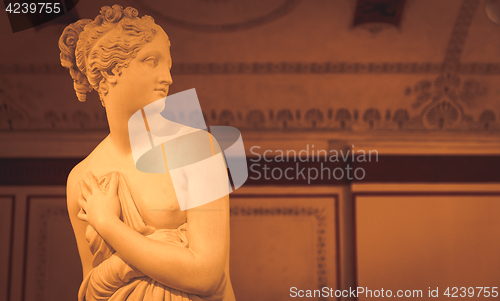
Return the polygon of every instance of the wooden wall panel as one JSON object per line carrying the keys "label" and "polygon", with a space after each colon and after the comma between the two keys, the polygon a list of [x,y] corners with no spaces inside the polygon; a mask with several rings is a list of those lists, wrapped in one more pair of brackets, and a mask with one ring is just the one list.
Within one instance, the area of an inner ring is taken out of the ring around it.
{"label": "wooden wall panel", "polygon": [[498,287],[500,280],[500,221],[496,216],[500,209],[500,193],[487,191],[425,191],[424,185],[420,191],[394,192],[368,192],[355,196],[356,213],[358,286],[367,287],[372,290],[391,289],[395,295],[397,290],[409,290],[420,289],[427,298],[428,288],[435,289],[439,286],[439,299],[448,299],[443,294],[447,287]]}
{"label": "wooden wall panel", "polygon": [[338,288],[338,252],[337,235],[338,194],[317,194],[313,188],[306,194],[290,194],[290,188],[282,188],[280,194],[235,194],[231,196],[231,277],[237,300],[279,300],[290,299],[290,287],[313,290],[325,286]]}
{"label": "wooden wall panel", "polygon": [[36,196],[28,197],[28,225],[26,235],[25,271],[24,288],[24,301],[76,300],[79,286],[82,280],[82,272],[75,239],[70,223],[66,205],[66,199],[64,195],[54,196]]}

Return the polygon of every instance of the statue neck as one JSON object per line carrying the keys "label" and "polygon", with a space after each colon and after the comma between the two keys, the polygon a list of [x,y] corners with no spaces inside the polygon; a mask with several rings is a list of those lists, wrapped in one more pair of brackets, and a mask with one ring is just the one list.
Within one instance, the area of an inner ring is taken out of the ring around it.
{"label": "statue neck", "polygon": [[131,156],[131,147],[129,138],[128,121],[130,117],[125,111],[115,110],[108,109],[106,106],[106,111],[110,132],[108,138],[120,157],[127,157]]}
{"label": "statue neck", "polygon": [[[150,104],[145,108],[143,108],[142,114],[136,111],[133,112],[122,105],[118,106],[113,105],[119,102],[107,101],[106,110],[110,133],[108,137],[108,141],[120,160],[123,159],[127,160],[141,152],[144,147],[150,148],[151,144],[149,140],[145,142],[140,138],[138,141],[136,137],[149,136],[150,139],[153,136],[170,136],[176,133],[181,126],[164,118],[161,114],[164,107],[164,98],[154,103]],[[144,132],[145,126],[151,131],[149,135]],[[143,118],[147,115],[147,121]],[[133,148],[130,144],[135,143]],[[148,145],[143,145],[145,143]]]}

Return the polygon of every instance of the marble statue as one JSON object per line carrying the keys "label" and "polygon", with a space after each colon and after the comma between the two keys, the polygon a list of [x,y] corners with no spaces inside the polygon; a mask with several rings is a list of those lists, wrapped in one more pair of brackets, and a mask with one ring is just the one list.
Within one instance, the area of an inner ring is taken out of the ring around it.
{"label": "marble statue", "polygon": [[[132,115],[146,106],[166,96],[172,81],[170,70],[172,63],[170,55],[170,41],[163,29],[149,16],[138,17],[137,9],[115,5],[111,7],[105,6],[94,20],[81,20],[66,27],[59,41],[61,64],[69,69],[79,101],[85,101],[87,93],[93,90],[97,91],[108,118],[110,133],[83,161],[73,168],[67,180],[67,202],[70,219],[76,238],[83,269],[83,280],[78,295],[78,301],[89,300],[235,300],[229,276],[229,196],[225,196],[192,209],[180,210],[170,173],[148,173],[140,171],[135,166],[129,139],[128,122]],[[194,193],[195,185],[187,185],[186,194]]]}

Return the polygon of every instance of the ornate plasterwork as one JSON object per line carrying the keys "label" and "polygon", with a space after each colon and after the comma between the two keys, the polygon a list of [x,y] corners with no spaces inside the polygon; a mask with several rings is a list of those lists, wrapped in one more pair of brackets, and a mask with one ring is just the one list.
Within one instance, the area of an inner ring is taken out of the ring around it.
{"label": "ornate plasterwork", "polygon": [[[172,72],[173,76],[180,75],[237,75],[267,76],[277,74],[303,75],[356,74],[386,75],[395,74],[422,75],[421,79],[409,84],[403,92],[404,102],[396,106],[385,107],[376,104],[357,107],[334,103],[330,106],[310,104],[309,107],[255,108],[241,109],[230,107],[223,107],[208,109],[204,112],[206,122],[213,125],[221,124],[235,126],[243,130],[279,130],[308,131],[313,130],[342,131],[391,130],[399,131],[410,130],[473,130],[490,131],[500,129],[495,104],[480,100],[496,98],[480,76],[500,76],[500,63],[483,63],[477,62],[461,63],[460,59],[471,24],[480,4],[480,0],[464,0],[461,5],[446,48],[445,55],[442,62],[262,62],[225,62],[175,63]],[[43,64],[0,64],[0,119],[0,130],[23,130],[27,129],[66,130],[80,129],[91,130],[107,130],[105,111],[101,109],[90,110],[76,105],[71,109],[49,108],[42,110],[27,109],[26,101],[44,97],[38,90],[22,82],[17,82],[9,75],[46,75],[67,76],[67,71],[59,65]],[[226,5],[229,1],[208,2],[214,5]],[[295,1],[283,1],[283,5],[291,5]]]}

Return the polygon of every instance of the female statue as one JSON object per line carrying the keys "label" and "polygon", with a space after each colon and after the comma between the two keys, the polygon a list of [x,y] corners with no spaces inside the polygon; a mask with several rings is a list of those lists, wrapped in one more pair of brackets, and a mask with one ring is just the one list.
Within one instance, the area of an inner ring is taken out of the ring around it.
{"label": "female statue", "polygon": [[[229,200],[228,195],[192,209],[181,211],[169,172],[163,173],[145,173],[136,169],[129,139],[128,122],[132,115],[145,106],[165,97],[172,82],[171,74],[170,43],[167,34],[148,16],[138,17],[137,9],[115,6],[102,8],[100,14],[93,20],[85,19],[70,25],[64,30],[59,42],[62,65],[69,69],[79,101],[85,101],[87,91],[96,90],[106,111],[110,133],[95,149],[92,153],[74,168],[69,175],[67,185],[67,198],[69,215],[76,238],[83,269],[83,280],[78,295],[79,301],[88,300],[233,300],[234,296],[229,277]],[[197,187],[188,183],[186,190],[187,195]]]}

